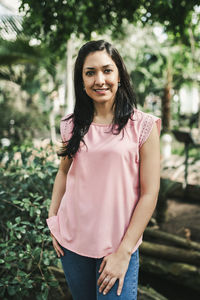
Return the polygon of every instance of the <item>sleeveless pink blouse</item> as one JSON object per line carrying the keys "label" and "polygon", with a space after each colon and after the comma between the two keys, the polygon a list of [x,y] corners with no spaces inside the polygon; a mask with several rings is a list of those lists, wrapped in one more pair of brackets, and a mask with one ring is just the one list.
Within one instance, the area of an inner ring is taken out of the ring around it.
{"label": "sleeveless pink blouse", "polygon": [[[124,129],[117,135],[108,132],[111,127],[110,125],[92,123],[87,133],[84,138],[87,147],[81,142],[80,148],[73,160],[67,175],[66,185],[66,189],[56,216],[53,216],[47,219],[47,223],[50,230],[60,244],[64,247],[80,255],[96,258],[100,258],[116,251],[128,227],[132,215],[140,196],[139,171],[139,149],[147,139],[155,122],[160,134],[161,120],[154,116],[135,109],[132,120],[129,119]],[[65,121],[66,115],[61,122],[61,132],[62,140],[65,141],[70,138],[73,125],[72,119]],[[133,252],[138,248],[142,241],[142,235],[133,250]]]}

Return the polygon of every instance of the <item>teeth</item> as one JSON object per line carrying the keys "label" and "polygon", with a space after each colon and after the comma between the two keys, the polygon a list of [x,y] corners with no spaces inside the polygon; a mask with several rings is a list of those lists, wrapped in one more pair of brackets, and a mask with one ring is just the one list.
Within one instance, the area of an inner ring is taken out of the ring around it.
{"label": "teeth", "polygon": [[95,91],[106,91],[108,89],[95,89]]}

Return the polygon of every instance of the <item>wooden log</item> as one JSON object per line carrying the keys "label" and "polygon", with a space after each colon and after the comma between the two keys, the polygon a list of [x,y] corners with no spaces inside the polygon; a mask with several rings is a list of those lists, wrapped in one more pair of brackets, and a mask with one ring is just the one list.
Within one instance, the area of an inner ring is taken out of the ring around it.
{"label": "wooden log", "polygon": [[140,246],[140,250],[142,254],[147,255],[153,257],[164,259],[168,261],[183,262],[198,266],[200,266],[200,253],[196,251],[190,250],[185,250],[178,248],[170,246],[163,245],[152,243],[146,242],[144,241]]}
{"label": "wooden log", "polygon": [[191,265],[184,263],[170,262],[160,259],[159,259],[152,257],[141,255],[140,258],[140,267],[141,271],[143,271],[151,275],[151,276],[156,275],[165,280],[168,280],[177,284],[179,284],[183,286],[183,287],[187,287],[198,293],[200,296],[200,277],[199,268],[196,266]]}
{"label": "wooden log", "polygon": [[[166,178],[163,176],[162,175],[162,180],[167,180],[173,184],[174,184],[174,186],[173,190],[168,192],[168,196],[170,199],[170,197],[174,199],[174,198],[180,201],[181,202],[191,203],[200,204],[199,199],[200,190],[200,186],[198,185],[196,185],[188,184],[185,190],[183,187],[183,183],[178,181],[174,182],[168,178]],[[168,171],[167,171],[168,173],[170,172]]]}
{"label": "wooden log", "polygon": [[151,287],[147,287],[141,286],[139,284],[138,289],[138,298],[136,299],[141,300],[167,300],[167,298],[166,298],[162,295],[156,291],[152,288]]}
{"label": "wooden log", "polygon": [[200,251],[200,243],[194,242],[178,236],[173,234],[169,233],[156,229],[152,229],[148,227],[147,227],[144,233],[144,238],[147,237],[153,238],[155,240],[159,242],[167,242],[171,245],[172,245],[189,249]]}

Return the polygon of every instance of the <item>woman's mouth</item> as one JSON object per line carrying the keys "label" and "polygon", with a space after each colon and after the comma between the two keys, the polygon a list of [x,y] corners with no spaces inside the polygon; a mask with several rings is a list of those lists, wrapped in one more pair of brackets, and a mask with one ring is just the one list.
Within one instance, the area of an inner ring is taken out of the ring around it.
{"label": "woman's mouth", "polygon": [[110,89],[108,88],[103,88],[101,89],[94,89],[95,92],[99,94],[104,94]]}

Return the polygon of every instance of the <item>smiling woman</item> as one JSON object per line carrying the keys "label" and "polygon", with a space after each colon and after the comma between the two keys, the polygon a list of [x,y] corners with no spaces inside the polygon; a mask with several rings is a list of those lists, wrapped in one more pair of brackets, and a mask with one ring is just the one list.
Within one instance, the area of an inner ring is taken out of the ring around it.
{"label": "smiling woman", "polygon": [[62,263],[66,278],[74,300],[111,300],[116,299],[133,300],[137,300],[137,292],[139,261],[139,246],[142,242],[142,234],[155,208],[159,187],[159,143],[160,119],[136,109],[136,103],[134,94],[126,68],[121,57],[115,48],[103,40],[87,42],[80,50],[75,64],[74,83],[76,100],[73,114],[64,117],[61,121],[61,132],[63,147],[58,154],[62,157],[59,169],[55,180],[47,223],[50,229],[54,248]]}
{"label": "smiling woman", "polygon": [[115,63],[105,50],[101,51],[97,51],[89,54],[86,58],[83,67],[83,74],[82,74],[85,91],[89,97],[93,99],[96,110],[102,106],[109,111],[113,105],[118,86],[119,80],[120,82],[119,73],[117,67]]}

